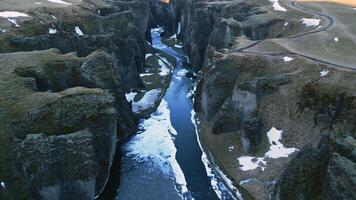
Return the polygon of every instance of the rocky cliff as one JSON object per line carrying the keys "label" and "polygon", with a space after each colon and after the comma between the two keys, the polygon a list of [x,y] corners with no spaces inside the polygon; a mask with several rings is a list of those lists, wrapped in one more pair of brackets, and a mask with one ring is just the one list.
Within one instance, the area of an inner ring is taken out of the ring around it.
{"label": "rocky cliff", "polygon": [[[71,1],[67,4],[55,3],[24,3],[22,8],[18,7],[16,12],[26,13],[27,17],[16,17],[16,25],[6,18],[1,18],[0,44],[0,122],[0,149],[2,153],[0,157],[0,199],[94,199],[105,187],[114,158],[117,142],[133,134],[137,125],[137,121],[123,92],[132,89],[137,89],[143,86],[139,73],[144,69],[145,57],[145,35],[148,24],[150,9],[146,1]],[[0,3],[0,11],[12,8],[12,3]]]}
{"label": "rocky cliff", "polygon": [[[355,165],[351,155],[355,148],[354,142],[356,123],[355,79],[356,75],[354,69],[324,61],[301,53],[294,53],[283,42],[287,40],[321,32],[325,29],[324,34],[329,34],[327,30],[330,25],[329,18],[301,9],[288,1],[280,1],[277,7],[272,1],[193,1],[186,1],[184,6],[180,8],[180,22],[183,27],[184,48],[189,54],[195,70],[200,70],[200,78],[196,91],[195,102],[200,138],[205,150],[210,153],[216,163],[226,173],[246,199],[352,199],[356,197],[350,193],[355,185],[353,178],[346,178],[355,172]],[[317,148],[320,140],[326,137],[332,137],[347,149],[346,153],[330,143],[324,144],[322,149],[330,149],[326,152]],[[319,19],[317,28],[303,24],[302,18]],[[339,178],[334,175],[344,174]]]}

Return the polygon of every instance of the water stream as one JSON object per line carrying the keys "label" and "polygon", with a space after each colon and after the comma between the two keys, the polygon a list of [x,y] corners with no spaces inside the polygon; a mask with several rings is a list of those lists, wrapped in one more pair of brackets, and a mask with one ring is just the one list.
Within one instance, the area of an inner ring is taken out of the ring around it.
{"label": "water stream", "polygon": [[215,175],[209,167],[206,158],[202,159],[203,154],[196,133],[196,128],[192,119],[193,109],[192,99],[187,97],[193,81],[185,75],[188,71],[183,65],[185,56],[178,53],[161,43],[160,33],[161,29],[152,29],[151,33],[152,39],[152,46],[175,57],[177,61],[169,87],[163,99],[156,112],[152,114],[150,118],[140,122],[139,131],[123,148],[123,155],[120,185],[116,199],[131,200],[155,200],[194,199],[208,200],[223,199],[233,199],[224,185]]}

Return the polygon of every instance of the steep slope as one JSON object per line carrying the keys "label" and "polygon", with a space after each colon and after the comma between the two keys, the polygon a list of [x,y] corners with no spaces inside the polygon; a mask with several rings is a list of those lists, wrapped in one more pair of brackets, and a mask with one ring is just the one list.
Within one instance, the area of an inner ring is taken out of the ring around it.
{"label": "steep slope", "polygon": [[105,187],[114,158],[117,140],[121,140],[133,134],[136,130],[137,120],[125,98],[124,91],[141,88],[143,84],[138,73],[143,70],[145,61],[145,51],[144,40],[150,9],[145,1],[73,1],[63,2],[46,2],[38,3],[30,1],[23,2],[22,6],[14,6],[17,2],[4,1],[0,3],[0,72],[0,100],[0,119],[1,123],[0,132],[0,183],[0,199],[94,199]]}

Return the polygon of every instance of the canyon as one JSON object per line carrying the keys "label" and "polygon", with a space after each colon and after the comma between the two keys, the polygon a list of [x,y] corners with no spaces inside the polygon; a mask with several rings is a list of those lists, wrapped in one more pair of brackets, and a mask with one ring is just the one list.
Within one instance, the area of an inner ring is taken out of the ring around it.
{"label": "canyon", "polygon": [[151,0],[95,1],[87,0],[45,1],[3,0],[0,6],[0,199],[242,199],[355,199],[353,192],[356,182],[356,58],[353,53],[356,48],[355,8],[338,4],[284,0],[229,0],[175,0],[167,1]]}

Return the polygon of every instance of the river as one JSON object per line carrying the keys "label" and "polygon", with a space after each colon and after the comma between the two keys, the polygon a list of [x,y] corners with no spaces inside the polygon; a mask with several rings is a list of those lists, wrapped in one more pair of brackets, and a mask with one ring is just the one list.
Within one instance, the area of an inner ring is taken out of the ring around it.
{"label": "river", "polygon": [[122,149],[123,153],[122,166],[120,178],[120,185],[116,199],[125,200],[155,200],[194,199],[200,200],[233,199],[223,183],[211,168],[197,138],[196,129],[192,115],[194,114],[192,99],[188,97],[191,87],[195,82],[185,75],[189,70],[183,64],[187,56],[178,53],[161,42],[160,31],[162,30],[158,28],[151,31],[152,41],[152,47],[176,57],[177,63],[174,69],[170,85],[162,101],[156,111],[151,117],[140,122],[138,133],[125,144]]}

